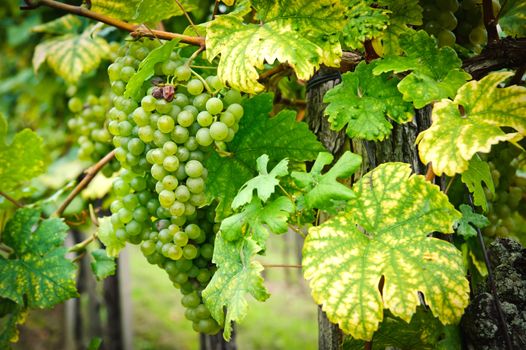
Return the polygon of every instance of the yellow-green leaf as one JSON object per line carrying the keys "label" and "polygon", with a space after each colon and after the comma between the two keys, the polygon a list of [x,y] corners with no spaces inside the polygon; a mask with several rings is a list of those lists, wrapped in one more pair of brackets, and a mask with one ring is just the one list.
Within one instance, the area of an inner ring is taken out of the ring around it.
{"label": "yellow-green leaf", "polygon": [[[461,217],[438,187],[426,181],[422,175],[411,175],[410,165],[402,163],[386,163],[367,174],[353,186],[357,198],[350,199],[348,209],[319,226],[310,229],[303,250],[303,264],[305,277],[309,282],[314,300],[321,305],[330,320],[338,325],[346,333],[357,339],[370,340],[383,317],[383,308],[389,309],[392,314],[408,322],[420,303],[418,293],[422,292],[431,311],[445,324],[455,323],[459,320],[469,300],[469,284],[465,278],[461,253],[451,243],[427,236],[435,231],[451,234],[453,223]],[[382,295],[378,288],[382,277],[384,281]]]}
{"label": "yellow-green leaf", "polygon": [[276,61],[288,64],[293,67],[299,79],[308,79],[321,64],[333,67],[338,66],[341,58],[341,48],[336,33],[343,28],[345,8],[332,0],[313,1],[301,0],[287,0],[278,2],[254,1],[253,5],[257,12],[260,20],[258,24],[244,23],[242,18],[232,15],[219,16],[207,26],[206,42],[208,59],[211,61],[219,55],[218,76],[225,83],[236,89],[251,93],[263,91],[263,85],[258,83],[259,71],[264,68],[264,62],[272,64]]}
{"label": "yellow-green leaf", "polygon": [[522,0],[507,0],[501,2],[503,6],[499,14],[498,22],[506,34],[512,36],[517,36],[522,37],[526,36],[526,2]]}
{"label": "yellow-green leaf", "polygon": [[[514,74],[510,72],[496,72],[490,74],[479,81],[472,81],[462,86],[453,101],[445,99],[435,104],[432,113],[432,124],[430,128],[419,134],[417,140],[420,158],[424,164],[432,162],[434,172],[438,175],[445,174],[449,176],[466,171],[470,160],[476,152],[489,152],[492,145],[502,141],[518,141],[526,135],[526,88],[521,86],[499,87],[500,84]],[[516,132],[505,131],[502,127],[514,128]],[[462,116],[460,108],[464,111]]]}
{"label": "yellow-green leaf", "polygon": [[398,54],[401,52],[399,40],[399,37],[404,34],[412,31],[410,25],[422,25],[422,8],[419,4],[418,0],[380,0],[379,5],[386,7],[390,11],[389,16],[389,24],[380,37],[382,45],[383,52],[379,53],[381,57],[383,54]]}
{"label": "yellow-green leaf", "polygon": [[36,72],[45,61],[54,71],[65,80],[70,83],[77,83],[83,73],[90,72],[97,69],[102,59],[108,58],[110,53],[110,48],[106,40],[92,33],[92,26],[80,34],[66,34],[43,42],[36,46],[33,58],[33,66]]}
{"label": "yellow-green leaf", "polygon": [[109,257],[118,257],[119,253],[126,245],[126,241],[122,240],[118,238],[111,222],[111,217],[105,217],[99,220],[99,226],[97,235],[101,241],[106,247],[106,252]]}
{"label": "yellow-green leaf", "polygon": [[75,33],[81,28],[83,24],[81,19],[77,16],[73,15],[65,15],[54,20],[34,27],[31,29],[33,32],[44,33],[59,35]]}

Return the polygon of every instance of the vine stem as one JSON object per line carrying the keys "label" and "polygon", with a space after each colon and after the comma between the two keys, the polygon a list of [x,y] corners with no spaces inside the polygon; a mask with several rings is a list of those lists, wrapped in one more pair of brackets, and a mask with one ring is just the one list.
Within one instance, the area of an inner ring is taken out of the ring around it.
{"label": "vine stem", "polygon": [[68,196],[55,213],[56,216],[60,217],[68,206],[79,193],[92,181],[95,176],[101,169],[105,165],[114,158],[115,154],[115,150],[114,149],[96,163],[85,171],[86,175],[77,185]]}
{"label": "vine stem", "polygon": [[431,162],[429,165],[425,176],[425,180],[429,182],[433,182],[435,176]]}
{"label": "vine stem", "polygon": [[168,40],[177,39],[184,43],[199,46],[205,46],[205,38],[199,36],[195,37],[181,34],[158,30],[150,30],[146,32],[140,29],[142,26],[133,24],[95,12],[79,6],[75,6],[52,0],[24,0],[26,6],[20,8],[24,10],[29,10],[44,6],[60,10],[80,16],[96,20],[109,25],[132,33],[132,35],[153,37]]}
{"label": "vine stem", "polygon": [[97,234],[95,233],[83,241],[69,248],[68,252],[83,252],[90,243],[94,241],[97,237]]}
{"label": "vine stem", "polygon": [[[476,229],[477,233],[477,237],[483,253],[484,259],[485,264],[488,272],[488,284],[491,290],[491,293],[493,297],[494,303],[504,335],[506,346],[508,350],[513,350],[512,342],[510,336],[508,332],[508,328],[506,320],[497,294],[495,282],[491,264],[485,245],[483,237],[480,228],[474,225],[471,226]],[[471,193],[468,196],[469,203],[472,208],[474,208],[473,199]]]}
{"label": "vine stem", "polygon": [[190,25],[196,34],[197,35],[199,36],[199,33],[194,23],[182,4],[179,0],[175,0],[175,1],[180,9],[182,10]]}
{"label": "vine stem", "polygon": [[302,265],[296,264],[262,264],[263,267],[268,268],[302,268]]}
{"label": "vine stem", "polygon": [[9,195],[2,191],[0,191],[0,196],[3,196],[5,198],[17,207],[22,209],[23,205],[15,199]]}
{"label": "vine stem", "polygon": [[498,33],[497,28],[497,22],[493,12],[492,0],[482,0],[483,10],[483,17],[484,25],[486,29],[488,36],[488,43],[495,43],[499,41]]}

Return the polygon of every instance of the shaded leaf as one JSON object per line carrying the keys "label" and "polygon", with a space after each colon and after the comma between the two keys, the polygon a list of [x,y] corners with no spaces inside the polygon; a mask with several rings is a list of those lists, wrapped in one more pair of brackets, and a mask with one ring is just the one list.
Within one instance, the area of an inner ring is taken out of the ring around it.
{"label": "shaded leaf", "polygon": [[260,24],[246,23],[236,15],[225,15],[219,16],[207,26],[206,46],[209,61],[220,55],[218,67],[218,75],[222,82],[236,89],[251,93],[261,92],[264,86],[258,82],[259,75],[258,70],[264,69],[264,63],[272,64],[276,61],[289,64],[295,71],[299,79],[309,79],[321,64],[332,67],[338,67],[342,52],[336,33],[343,28],[345,9],[338,3],[331,0],[312,1],[302,0],[285,0],[279,2],[251,1],[260,20]]}
{"label": "shaded leaf", "polygon": [[462,216],[456,224],[457,233],[465,238],[476,237],[477,235],[477,231],[473,226],[477,227],[480,229],[485,227],[490,224],[489,220],[483,215],[474,213],[472,208],[468,205],[462,204],[459,208],[462,214]]}
{"label": "shaded leaf", "polygon": [[495,193],[495,189],[489,165],[488,163],[481,160],[479,156],[475,155],[469,162],[468,168],[461,174],[461,181],[466,185],[468,189],[473,195],[474,204],[482,207],[484,212],[487,212],[488,206],[483,186],[483,182],[486,188],[493,194]]}
{"label": "shaded leaf", "polygon": [[389,16],[390,11],[383,8],[371,6],[376,2],[369,0],[365,1],[361,0],[352,0],[347,2],[348,8],[346,12],[348,19],[345,26],[342,31],[343,41],[344,45],[352,49],[357,49],[362,47],[364,41],[369,40],[378,36],[386,29],[390,21]]}
{"label": "shaded leaf", "polygon": [[[432,162],[434,172],[438,175],[444,173],[449,176],[466,171],[474,154],[478,152],[490,152],[491,146],[502,141],[519,141],[526,133],[526,88],[521,86],[512,86],[504,88],[498,88],[499,84],[515,74],[511,72],[493,72],[479,81],[471,81],[460,88],[454,100],[443,100],[435,104],[432,113],[432,124],[430,128],[420,133],[417,138],[420,158],[424,164]],[[519,132],[505,132],[501,127],[510,127]],[[464,111],[464,116],[459,111],[460,105]]]}
{"label": "shaded leaf", "polygon": [[100,240],[106,247],[106,254],[110,257],[118,257],[119,253],[125,246],[126,242],[118,238],[114,229],[111,222],[111,217],[105,217],[100,219],[99,220],[99,226],[98,230],[97,235]]}
{"label": "shaded leaf", "polygon": [[208,195],[219,200],[216,210],[216,219],[220,220],[228,216],[231,212],[230,207],[235,196],[242,185],[256,175],[256,159],[263,154],[267,154],[271,163],[287,158],[291,161],[303,161],[314,160],[320,151],[324,151],[323,146],[317,141],[316,137],[308,128],[307,124],[295,121],[295,112],[289,111],[283,111],[271,119],[268,115],[272,108],[272,94],[261,94],[243,102],[245,113],[240,122],[240,127],[234,139],[229,145],[229,150],[233,156],[222,157],[215,153],[205,162],[209,173],[206,182],[206,190]]}
{"label": "shaded leaf", "polygon": [[232,209],[236,209],[245,204],[249,203],[252,199],[254,190],[256,190],[258,196],[261,201],[266,202],[274,192],[276,186],[279,185],[279,181],[276,177],[282,177],[288,175],[288,159],[281,160],[268,174],[267,168],[269,159],[268,155],[264,154],[256,159],[258,175],[245,183],[234,198],[232,204]]}
{"label": "shaded leaf", "polygon": [[462,62],[452,48],[446,47],[438,48],[436,40],[424,31],[423,30],[400,36],[400,47],[406,56],[390,55],[379,61],[373,70],[374,74],[391,71],[397,73],[411,71],[407,76],[400,81],[398,88],[406,101],[412,101],[416,108],[421,108],[430,103],[448,97],[453,97],[461,85],[470,79],[470,75],[461,69]]}
{"label": "shaded leaf", "polygon": [[387,117],[400,124],[412,120],[414,112],[411,104],[404,101],[397,87],[399,80],[386,74],[375,76],[372,72],[378,61],[374,61],[369,64],[362,62],[357,66],[354,72],[348,72],[342,75],[342,83],[329,90],[324,97],[324,102],[329,103],[324,114],[328,115],[331,128],[338,131],[347,125],[346,134],[351,138],[360,138],[368,140],[382,140],[390,135],[392,126]]}
{"label": "shaded leaf", "polygon": [[344,179],[350,177],[359,167],[361,163],[361,156],[352,153],[347,150],[341,157],[330,169],[329,171],[322,175],[321,172],[326,165],[330,164],[333,160],[333,156],[329,153],[324,152],[320,153],[313,166],[310,173],[298,172],[292,172],[292,176],[298,186],[307,192],[304,196],[306,207],[312,209],[316,208],[318,209],[327,210],[334,206],[334,201],[343,200],[348,200],[355,197],[354,193],[351,189],[337,181],[337,179]]}
{"label": "shaded leaf", "polygon": [[102,249],[98,249],[91,252],[93,259],[90,265],[93,272],[97,279],[97,280],[101,280],[111,275],[115,274],[116,269],[116,265],[114,257],[110,257],[106,254],[106,250]]}
{"label": "shaded leaf", "polygon": [[382,7],[386,7],[389,11],[389,24],[380,37],[382,45],[382,52],[378,52],[380,56],[393,54],[395,55],[401,52],[399,40],[400,36],[413,31],[410,26],[422,25],[422,8],[417,0],[381,0],[377,3]]}
{"label": "shaded leaf", "polygon": [[[270,296],[263,283],[263,279],[260,274],[263,269],[262,265],[252,259],[261,248],[251,239],[242,239],[235,242],[225,242],[220,233],[216,236],[213,261],[218,267],[207,287],[202,293],[204,302],[210,311],[212,316],[224,329],[223,335],[226,340],[230,339],[232,327],[230,322],[234,321],[238,322],[246,316],[248,307],[245,297],[247,293],[253,296],[256,300],[264,301]],[[226,307],[226,315],[224,309]]]}
{"label": "shaded leaf", "polygon": [[502,6],[503,5],[499,14],[498,24],[499,24],[507,35],[511,36],[526,37],[526,3],[522,0],[509,0],[502,2]]}
{"label": "shaded leaf", "polygon": [[76,266],[69,260],[65,258],[66,249],[62,245],[69,227],[58,218],[41,220],[39,210],[31,208],[17,209],[13,218],[7,223],[2,236],[3,242],[14,250],[14,257],[10,259],[5,259],[0,256],[0,296],[11,299],[20,305],[26,305],[32,308],[48,308],[77,295],[75,276]]}
{"label": "shaded leaf", "polygon": [[[420,303],[418,293],[422,292],[431,311],[445,324],[458,322],[469,300],[469,285],[464,276],[462,255],[453,245],[445,241],[427,236],[432,232],[451,233],[454,222],[461,217],[438,187],[427,182],[423,176],[411,175],[410,164],[398,163],[387,163],[379,166],[365,176],[353,186],[357,198],[350,199],[347,212],[343,212],[319,226],[310,229],[303,250],[303,264],[305,277],[309,282],[314,300],[321,305],[330,320],[355,339],[371,340],[383,317],[383,309],[389,309],[392,314],[408,323]],[[378,286],[383,277],[384,283],[381,295]]]}
{"label": "shaded leaf", "polygon": [[17,342],[19,338],[19,333],[17,327],[17,325],[24,323],[26,318],[27,313],[24,308],[18,305],[14,304],[14,306],[10,312],[5,315],[0,316],[0,349],[9,349],[11,344]]}

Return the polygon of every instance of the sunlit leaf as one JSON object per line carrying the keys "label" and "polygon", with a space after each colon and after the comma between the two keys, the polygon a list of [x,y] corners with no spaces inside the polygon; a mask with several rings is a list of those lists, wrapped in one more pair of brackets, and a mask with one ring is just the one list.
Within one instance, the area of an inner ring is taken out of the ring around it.
{"label": "sunlit leaf", "polygon": [[507,0],[502,2],[502,8],[499,15],[498,23],[502,28],[507,35],[511,36],[526,37],[526,2],[522,0]]}
{"label": "sunlit leaf", "polygon": [[461,181],[466,185],[468,189],[473,195],[473,200],[474,204],[483,208],[485,213],[488,209],[488,205],[483,185],[493,194],[495,193],[495,189],[489,165],[488,163],[483,161],[476,154],[469,162],[468,168],[461,174]]}
{"label": "sunlit leaf", "polygon": [[111,217],[106,217],[99,219],[99,226],[97,235],[100,240],[106,247],[106,252],[109,257],[118,257],[120,251],[125,247],[126,243],[125,241],[118,238],[111,222]]}
{"label": "sunlit leaf", "polygon": [[[183,15],[183,11],[176,1],[170,0],[91,0],[91,10],[100,13],[134,23],[145,23],[153,25],[162,20],[175,16]],[[184,0],[177,1],[181,4],[185,11],[190,12],[198,7],[195,1]]]}
{"label": "sunlit leaf", "polygon": [[94,274],[98,280],[102,280],[111,275],[115,274],[116,269],[116,265],[114,257],[109,257],[104,249],[98,249],[91,252],[93,259],[91,263],[91,267]]}

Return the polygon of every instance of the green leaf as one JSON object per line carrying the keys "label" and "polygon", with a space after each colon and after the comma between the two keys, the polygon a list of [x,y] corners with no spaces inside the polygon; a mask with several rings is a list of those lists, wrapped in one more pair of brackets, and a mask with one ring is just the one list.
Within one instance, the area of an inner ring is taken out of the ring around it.
{"label": "green leaf", "polygon": [[272,64],[276,61],[289,64],[295,71],[299,79],[309,79],[321,64],[332,67],[339,66],[342,53],[336,33],[343,28],[345,11],[343,6],[331,0],[312,1],[302,0],[284,0],[279,2],[251,1],[257,13],[260,24],[246,23],[236,15],[225,15],[219,16],[207,26],[206,43],[208,58],[211,62],[219,54],[218,75],[222,82],[236,89],[250,93],[262,92],[264,86],[258,82],[259,70],[264,69],[264,63]]}
{"label": "green leaf", "polygon": [[25,182],[43,173],[47,167],[46,155],[42,138],[30,129],[25,129],[15,135],[11,144],[6,144],[7,123],[3,115],[0,115],[0,190],[17,198],[22,194],[21,187]]}
{"label": "green leaf", "polygon": [[[526,88],[521,86],[512,86],[504,88],[498,88],[499,84],[515,74],[511,72],[493,72],[479,81],[471,81],[460,88],[454,100],[443,100],[435,104],[432,113],[432,124],[430,128],[420,133],[417,138],[420,158],[424,164],[432,162],[434,172],[438,175],[444,173],[449,176],[466,171],[474,154],[478,152],[490,152],[491,146],[502,141],[517,141],[526,135]],[[510,127],[519,132],[505,132],[501,127]],[[461,105],[464,113],[460,114]]]}
{"label": "green leaf", "polygon": [[342,36],[344,45],[351,49],[358,49],[363,46],[363,42],[379,36],[387,27],[389,23],[389,15],[390,11],[379,7],[371,7],[376,2],[369,0],[365,1],[361,0],[352,0],[348,2],[347,16],[348,20],[342,32]]}
{"label": "green leaf", "polygon": [[96,337],[92,338],[88,346],[87,350],[98,350],[102,344],[103,340],[99,337]]}
{"label": "green leaf", "polygon": [[109,58],[111,50],[109,45],[106,40],[99,36],[93,34],[93,26],[89,26],[82,34],[67,34],[44,41],[36,46],[33,58],[33,66],[36,72],[44,62],[47,62],[52,69],[67,82],[74,84],[78,82],[81,76],[85,73],[96,70],[103,59]]}
{"label": "green leaf", "polygon": [[24,323],[26,318],[27,313],[24,308],[20,306],[15,304],[12,311],[4,316],[0,316],[0,349],[10,349],[11,343],[16,343],[19,338],[19,333],[17,327],[17,325]]}
{"label": "green leaf", "polygon": [[9,259],[5,259],[0,256],[0,296],[11,299],[20,305],[26,305],[32,308],[48,308],[66,300],[77,296],[75,277],[76,267],[71,261],[65,258],[66,249],[62,246],[68,227],[60,218],[41,220],[39,210],[31,208],[23,208],[16,211],[14,217],[7,223],[2,236],[3,242],[14,250],[14,256]]}
{"label": "green leaf", "polygon": [[207,195],[219,199],[219,204],[216,210],[216,219],[220,220],[228,216],[231,212],[230,207],[235,196],[242,185],[257,174],[255,166],[257,158],[264,154],[268,154],[271,164],[287,158],[291,161],[301,162],[315,159],[320,151],[324,151],[323,146],[317,141],[316,137],[308,128],[307,124],[295,121],[295,113],[291,111],[283,111],[271,119],[268,115],[272,108],[272,94],[261,94],[243,102],[245,113],[240,122],[240,127],[234,139],[229,145],[232,156],[222,157],[214,152],[207,161],[208,177],[206,181]]}
{"label": "green leaf", "polygon": [[34,32],[51,34],[58,35],[62,35],[66,34],[77,33],[82,28],[83,24],[82,20],[78,16],[74,15],[65,15],[49,22],[33,27],[32,30]]}
{"label": "green leaf", "polygon": [[106,247],[106,254],[110,257],[118,257],[119,253],[126,245],[126,241],[119,239],[116,235],[115,231],[111,222],[111,217],[106,217],[99,219],[99,226],[98,230],[97,235],[100,240]]}
{"label": "green leaf", "polygon": [[475,155],[469,162],[468,169],[461,174],[461,181],[467,186],[469,191],[473,194],[474,204],[482,207],[484,212],[488,212],[488,205],[483,186],[483,182],[486,188],[493,194],[495,194],[495,189],[489,165],[487,162],[481,160],[479,156],[475,154]]}
{"label": "green leaf", "polygon": [[[229,341],[231,334],[231,321],[239,322],[246,316],[248,307],[245,295],[249,292],[256,300],[264,301],[270,296],[263,283],[263,279],[260,274],[264,267],[259,262],[252,260],[261,248],[252,239],[242,239],[235,242],[225,242],[220,233],[216,236],[213,261],[218,267],[207,287],[202,293],[204,302],[210,311],[212,316],[224,329],[224,338]],[[226,315],[223,309],[226,308]]]}
{"label": "green leaf", "polygon": [[381,56],[401,53],[399,39],[402,35],[414,31],[409,26],[422,25],[422,8],[417,0],[382,0],[377,3],[382,7],[386,7],[390,11],[389,16],[389,24],[380,37],[382,45],[383,52],[379,53]]}
{"label": "green leaf", "polygon": [[324,98],[324,102],[329,103],[324,113],[329,116],[330,128],[339,131],[347,124],[347,135],[351,138],[360,138],[368,140],[381,140],[389,136],[392,126],[387,117],[400,124],[412,120],[414,112],[411,104],[403,101],[402,96],[397,88],[398,79],[384,74],[377,76],[373,75],[373,69],[379,61],[374,61],[369,64],[362,62],[356,67],[355,71],[343,74],[341,83],[327,92]]}
{"label": "green leaf", "polygon": [[116,269],[116,265],[114,257],[110,257],[106,254],[106,250],[102,249],[98,249],[91,252],[93,259],[91,263],[91,267],[94,274],[98,280],[102,280],[111,275],[115,274]]}
{"label": "green leaf", "polygon": [[373,70],[374,74],[391,71],[398,73],[408,71],[413,71],[398,83],[398,88],[406,101],[412,101],[416,108],[421,108],[430,103],[448,97],[453,97],[460,86],[470,79],[470,75],[461,69],[462,62],[458,57],[453,49],[449,47],[438,48],[436,40],[424,31],[420,30],[400,37],[400,47],[406,56],[390,55],[379,61]]}
{"label": "green leaf", "polygon": [[526,37],[526,3],[522,0],[508,0],[502,3],[503,6],[500,12],[499,16],[498,23],[502,28],[507,35],[511,36]]}
{"label": "green leaf", "polygon": [[[314,300],[321,305],[330,320],[355,339],[371,340],[383,317],[383,308],[389,309],[392,314],[408,322],[420,303],[418,293],[422,292],[431,311],[445,324],[458,322],[469,300],[469,282],[465,279],[461,253],[451,243],[428,236],[433,232],[451,233],[454,222],[461,217],[438,187],[428,182],[420,175],[409,176],[411,172],[410,165],[402,163],[387,163],[379,166],[359,180],[353,188],[357,198],[349,200],[348,211],[337,215],[320,226],[311,228],[303,249],[303,264],[305,278],[309,280]],[[382,279],[384,283],[381,291],[377,288]]]}
{"label": "green leaf", "polygon": [[283,159],[268,173],[267,168],[269,159],[268,155],[264,154],[256,160],[259,175],[249,180],[243,185],[234,199],[231,206],[234,210],[248,203],[252,200],[254,190],[256,190],[258,196],[261,201],[266,202],[274,192],[276,186],[279,185],[279,181],[276,177],[282,177],[288,175],[288,159]]}
{"label": "green leaf", "polygon": [[345,201],[355,197],[354,193],[351,189],[337,181],[337,179],[345,179],[349,177],[360,167],[362,157],[347,151],[341,157],[327,173],[321,174],[323,168],[332,162],[334,157],[329,153],[324,152],[320,153],[313,166],[310,173],[298,172],[292,172],[292,176],[298,186],[307,192],[304,196],[306,206],[311,209],[318,208],[318,209],[327,210],[334,206],[334,201],[344,200]]}
{"label": "green leaf", "polygon": [[140,99],[141,90],[143,83],[154,75],[154,68],[157,63],[165,61],[169,58],[175,46],[178,42],[178,40],[172,40],[166,42],[162,45],[152,50],[140,64],[137,71],[127,83],[124,95],[125,97],[132,98],[136,100]]}
{"label": "green leaf", "polygon": [[238,240],[242,237],[251,237],[263,249],[265,249],[266,241],[270,233],[280,234],[286,232],[288,228],[287,221],[290,216],[294,211],[294,205],[289,198],[282,196],[270,202],[263,206],[259,200],[255,198],[241,212],[228,217],[221,222],[220,230],[224,239],[229,242]]}
{"label": "green leaf", "polygon": [[484,228],[490,224],[489,220],[485,216],[480,214],[474,213],[472,208],[468,205],[462,204],[459,208],[462,214],[462,216],[456,225],[457,233],[465,238],[475,237],[477,236],[477,232],[473,226],[480,228]]}
{"label": "green leaf", "polygon": [[[176,1],[170,0],[91,0],[92,5],[91,10],[100,13],[105,14],[111,17],[117,18],[135,23],[142,23],[155,24],[160,21],[174,16],[178,16],[183,14],[182,10],[179,6]],[[195,1],[185,0],[179,0],[184,9],[188,12],[195,10],[198,6]]]}

